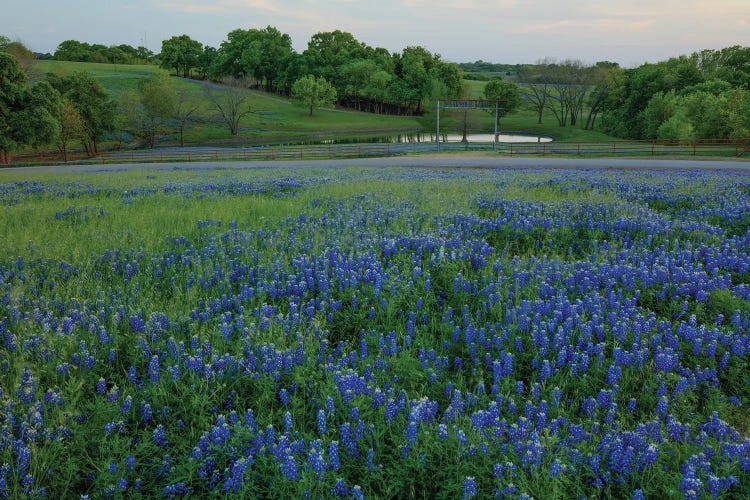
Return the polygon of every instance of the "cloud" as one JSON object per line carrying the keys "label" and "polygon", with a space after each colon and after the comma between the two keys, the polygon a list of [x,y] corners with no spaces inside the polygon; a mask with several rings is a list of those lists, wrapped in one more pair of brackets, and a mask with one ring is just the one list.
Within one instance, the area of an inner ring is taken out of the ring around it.
{"label": "cloud", "polygon": [[191,1],[172,2],[156,1],[154,4],[157,8],[171,12],[192,13],[236,14],[247,9],[252,9],[277,14],[283,13],[283,9],[279,7],[278,3],[271,2],[270,0],[217,0],[209,4],[199,1]]}
{"label": "cloud", "polygon": [[636,20],[627,22],[614,18],[602,18],[598,19],[564,19],[551,22],[522,25],[512,31],[519,33],[530,34],[543,32],[548,33],[588,30],[625,33],[644,33],[654,31],[655,24],[655,20]]}

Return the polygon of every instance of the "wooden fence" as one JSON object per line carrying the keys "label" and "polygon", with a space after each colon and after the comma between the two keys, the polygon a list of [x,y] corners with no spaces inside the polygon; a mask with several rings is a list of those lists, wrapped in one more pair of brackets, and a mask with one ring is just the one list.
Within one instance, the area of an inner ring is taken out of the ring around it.
{"label": "wooden fence", "polygon": [[[68,156],[68,163],[94,163],[99,164],[118,163],[195,162],[204,161],[262,161],[377,157],[436,152],[436,143],[395,143],[295,146],[276,147],[266,146],[243,148],[172,148],[107,152],[93,158],[86,158],[80,153]],[[687,142],[638,141],[613,141],[570,143],[562,142],[532,143],[453,142],[440,144],[440,152],[477,151],[493,151],[500,155],[515,156],[523,155],[546,156],[709,156],[742,157],[750,154],[750,139],[732,140],[698,140]],[[13,156],[11,165],[65,164],[61,154],[43,153],[39,154],[21,154]]]}

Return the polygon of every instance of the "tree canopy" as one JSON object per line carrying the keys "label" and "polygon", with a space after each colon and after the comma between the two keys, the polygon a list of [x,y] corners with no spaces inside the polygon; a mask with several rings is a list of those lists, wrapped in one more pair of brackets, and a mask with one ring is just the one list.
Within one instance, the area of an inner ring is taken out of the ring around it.
{"label": "tree canopy", "polygon": [[622,71],[615,80],[610,81],[610,89],[603,105],[602,126],[606,132],[619,137],[631,139],[658,139],[679,140],[700,138],[709,139],[724,139],[748,136],[748,120],[744,119],[741,110],[747,110],[750,105],[747,94],[750,87],[750,48],[734,46],[719,50],[704,50],[688,56],[675,57],[668,60]]}
{"label": "tree canopy", "polygon": [[174,36],[169,39],[162,42],[162,48],[159,56],[161,63],[161,67],[168,69],[174,69],[176,74],[180,74],[184,77],[190,77],[192,69],[198,67],[200,58],[203,54],[203,45],[199,42],[190,38],[188,35],[183,34],[179,36]]}
{"label": "tree canopy", "polygon": [[322,106],[327,104],[332,105],[336,98],[336,89],[323,77],[317,77],[309,75],[296,80],[292,87],[292,95],[300,104],[309,110],[309,116],[312,116],[314,108]]}
{"label": "tree canopy", "polygon": [[62,104],[59,93],[46,82],[42,81],[31,85],[26,75],[21,69],[15,57],[6,51],[0,50],[0,162],[7,163],[10,153],[25,146],[37,146],[55,141],[60,133],[60,126],[57,118]]}

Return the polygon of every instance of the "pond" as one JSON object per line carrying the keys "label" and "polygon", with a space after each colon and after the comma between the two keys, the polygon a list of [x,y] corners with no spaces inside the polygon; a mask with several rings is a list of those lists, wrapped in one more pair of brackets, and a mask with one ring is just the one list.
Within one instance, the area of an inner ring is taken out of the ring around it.
{"label": "pond", "polygon": [[[346,144],[369,143],[426,143],[435,142],[435,134],[423,133],[408,133],[395,135],[372,137],[360,137],[341,139],[325,139],[314,142],[318,144]],[[505,143],[552,142],[552,137],[522,134],[502,133],[498,135],[498,142]],[[474,133],[472,134],[467,134],[467,142],[472,143],[484,143],[493,142],[494,138],[494,134],[490,133]],[[462,142],[462,134],[444,134],[441,138],[441,142]]]}

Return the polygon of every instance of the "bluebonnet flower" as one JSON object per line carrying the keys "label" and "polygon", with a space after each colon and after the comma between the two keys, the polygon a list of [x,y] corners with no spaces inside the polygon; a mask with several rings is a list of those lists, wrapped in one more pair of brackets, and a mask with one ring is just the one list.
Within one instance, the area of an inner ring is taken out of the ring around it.
{"label": "bluebonnet flower", "polygon": [[339,469],[340,465],[339,456],[339,446],[338,441],[331,441],[328,448],[328,457],[331,469],[336,473]]}
{"label": "bluebonnet flower", "polygon": [[463,490],[462,499],[467,500],[473,498],[477,495],[477,486],[474,477],[468,475],[463,482]]}
{"label": "bluebonnet flower", "polygon": [[156,445],[161,447],[165,447],[170,446],[166,438],[166,432],[164,426],[160,423],[154,430],[152,436],[153,440]]}
{"label": "bluebonnet flower", "polygon": [[297,465],[296,461],[294,457],[291,453],[287,453],[284,457],[280,465],[280,470],[285,476],[288,480],[297,480],[299,477]]}
{"label": "bluebonnet flower", "polygon": [[320,408],[317,415],[317,426],[319,435],[324,435],[327,433],[327,429],[326,416],[324,411]]}
{"label": "bluebonnet flower", "polygon": [[157,384],[159,381],[159,376],[160,368],[159,359],[157,355],[153,355],[149,363],[148,368],[148,373],[149,379],[153,384]]}

